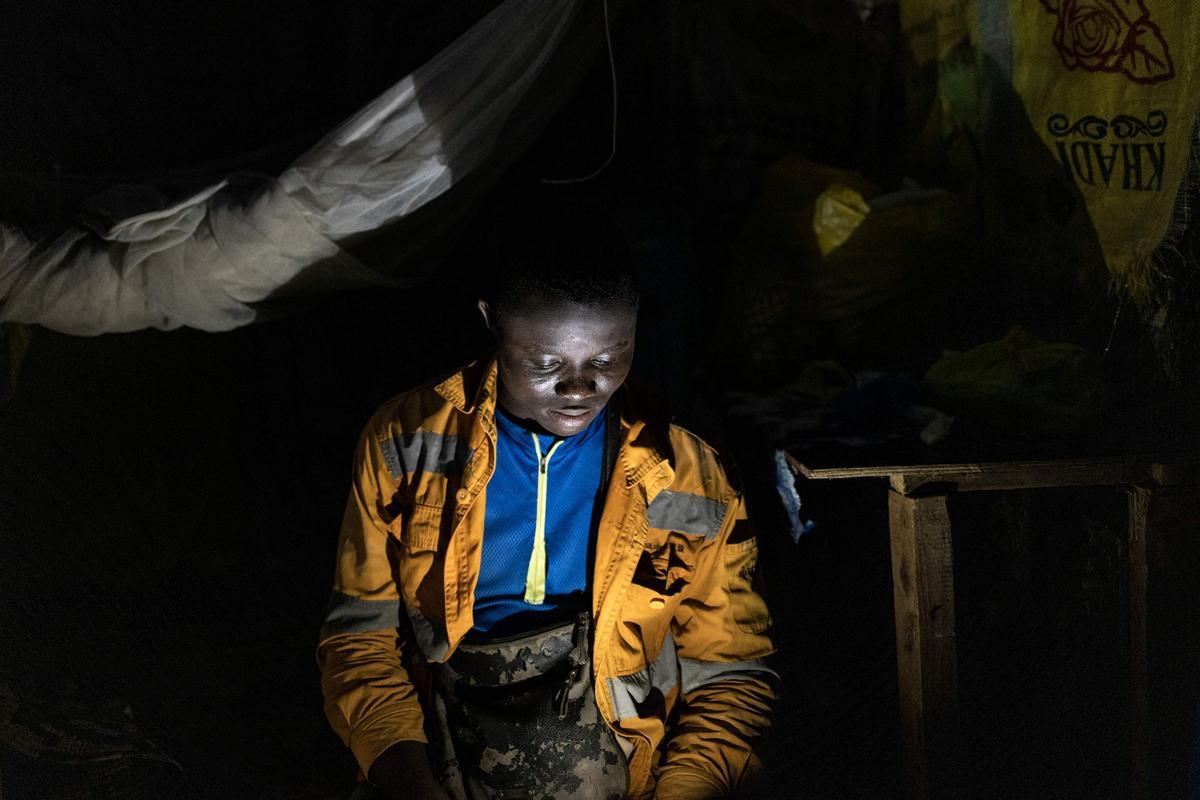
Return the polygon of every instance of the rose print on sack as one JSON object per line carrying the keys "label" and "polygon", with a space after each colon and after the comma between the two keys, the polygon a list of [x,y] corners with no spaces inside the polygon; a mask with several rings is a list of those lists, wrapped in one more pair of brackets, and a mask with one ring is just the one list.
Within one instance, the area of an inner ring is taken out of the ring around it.
{"label": "rose print on sack", "polygon": [[1175,74],[1167,43],[1159,26],[1152,21],[1144,0],[1040,0],[1043,6],[1059,19],[1052,39],[1068,70],[1079,68],[1086,71],[1122,73],[1137,84],[1152,84],[1172,79]]}

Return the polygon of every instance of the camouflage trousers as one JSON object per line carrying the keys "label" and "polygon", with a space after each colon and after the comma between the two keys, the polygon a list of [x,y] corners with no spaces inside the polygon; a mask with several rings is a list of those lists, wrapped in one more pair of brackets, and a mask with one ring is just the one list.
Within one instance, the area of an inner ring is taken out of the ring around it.
{"label": "camouflage trousers", "polygon": [[582,612],[573,622],[512,638],[481,643],[463,643],[447,663],[436,669],[430,709],[430,757],[435,774],[453,800],[620,800],[626,793],[629,778],[625,758],[611,730],[600,717],[595,700],[589,650],[588,613]]}

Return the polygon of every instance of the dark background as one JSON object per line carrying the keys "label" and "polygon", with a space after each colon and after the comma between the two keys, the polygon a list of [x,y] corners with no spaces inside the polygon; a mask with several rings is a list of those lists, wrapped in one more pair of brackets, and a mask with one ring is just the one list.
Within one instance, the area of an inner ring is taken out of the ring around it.
{"label": "dark background", "polygon": [[[335,798],[353,786],[354,766],[322,718],[314,655],[355,436],[385,398],[479,354],[487,340],[471,306],[479,255],[468,245],[448,253],[440,270],[416,288],[324,296],[287,316],[221,335],[185,330],[75,338],[37,328],[12,395],[0,409],[0,749],[3,798],[72,797]],[[806,487],[805,510],[820,526],[794,546],[784,533],[760,464],[770,444],[725,422],[726,392],[735,387],[766,395],[811,357],[840,357],[848,366],[920,370],[942,351],[997,338],[1014,322],[1088,348],[1109,388],[1108,419],[1145,441],[1187,430],[1198,390],[1197,235],[1188,233],[1169,264],[1172,281],[1153,309],[1140,310],[1107,290],[964,248],[931,265],[917,306],[904,299],[874,316],[894,344],[844,354],[798,334],[805,322],[793,309],[756,328],[755,303],[729,303],[787,290],[738,260],[739,235],[767,166],[786,154],[861,172],[886,188],[902,178],[905,55],[897,37],[895,6],[831,1],[665,2],[625,6],[612,27],[620,87],[619,148],[611,167],[580,190],[603,198],[630,236],[646,288],[635,377],[684,423],[721,443],[740,460],[763,541],[785,689],[775,732],[763,748],[771,769],[764,797],[895,797],[899,772],[894,651],[884,496],[874,483]],[[0,39],[6,65],[0,85],[0,218],[33,236],[52,235],[77,221],[93,195],[118,184],[150,184],[168,199],[235,172],[275,173],[353,111],[448,43],[495,3],[367,2],[336,5],[265,3],[82,4],[50,2],[7,12]],[[969,775],[979,797],[1122,797],[1124,681],[1117,629],[1122,498],[1095,489],[956,499],[960,666]],[[1153,601],[1161,614],[1155,636],[1157,797],[1181,793],[1198,669],[1195,600],[1185,583],[1197,543],[1172,540]],[[602,50],[588,76],[536,142],[489,191],[493,202],[549,178],[586,174],[607,158],[611,108],[608,64]],[[84,756],[47,744],[75,738],[94,743]],[[486,202],[464,226],[466,242],[487,218]],[[1153,310],[1166,307],[1168,325],[1147,324]]]}

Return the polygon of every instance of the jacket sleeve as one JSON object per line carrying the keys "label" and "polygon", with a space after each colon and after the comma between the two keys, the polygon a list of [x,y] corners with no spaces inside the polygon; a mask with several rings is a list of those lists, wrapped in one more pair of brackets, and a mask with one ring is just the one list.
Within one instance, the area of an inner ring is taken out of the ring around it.
{"label": "jacket sleeve", "polygon": [[377,756],[397,741],[424,741],[423,714],[417,693],[403,663],[405,642],[400,623],[401,602],[389,561],[388,505],[393,482],[370,424],[361,437],[355,454],[353,480],[340,532],[333,589],[317,650],[325,713],[334,730],[353,753],[365,776]]}
{"label": "jacket sleeve", "polygon": [[735,518],[730,531],[698,567],[695,591],[683,602],[673,624],[680,669],[679,715],[669,734],[654,797],[664,800],[724,797],[752,781],[760,765],[751,746],[770,724],[770,714],[777,696],[778,676],[763,661],[774,650],[768,634],[771,622],[766,604],[754,586],[757,563],[757,545],[739,497],[730,509]]}

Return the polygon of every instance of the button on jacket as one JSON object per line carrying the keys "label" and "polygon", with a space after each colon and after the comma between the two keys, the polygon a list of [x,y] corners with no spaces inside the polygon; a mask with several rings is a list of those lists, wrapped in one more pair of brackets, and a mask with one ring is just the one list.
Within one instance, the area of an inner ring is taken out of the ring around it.
{"label": "button on jacket", "polygon": [[[751,742],[768,727],[777,678],[762,660],[772,652],[769,611],[753,585],[758,551],[740,496],[729,483],[714,451],[687,430],[642,420],[624,388],[610,402],[622,404],[620,444],[597,527],[591,575],[591,609],[594,621],[593,668],[597,706],[629,758],[630,797],[697,798],[720,796],[737,787],[757,767]],[[494,359],[471,364],[437,384],[403,393],[380,408],[367,425],[356,451],[352,486],[340,534],[334,587],[318,648],[326,715],[365,773],[378,755],[397,741],[426,741],[419,676],[425,663],[444,662],[473,627],[473,599],[480,570],[487,490],[496,462],[496,365]]]}

